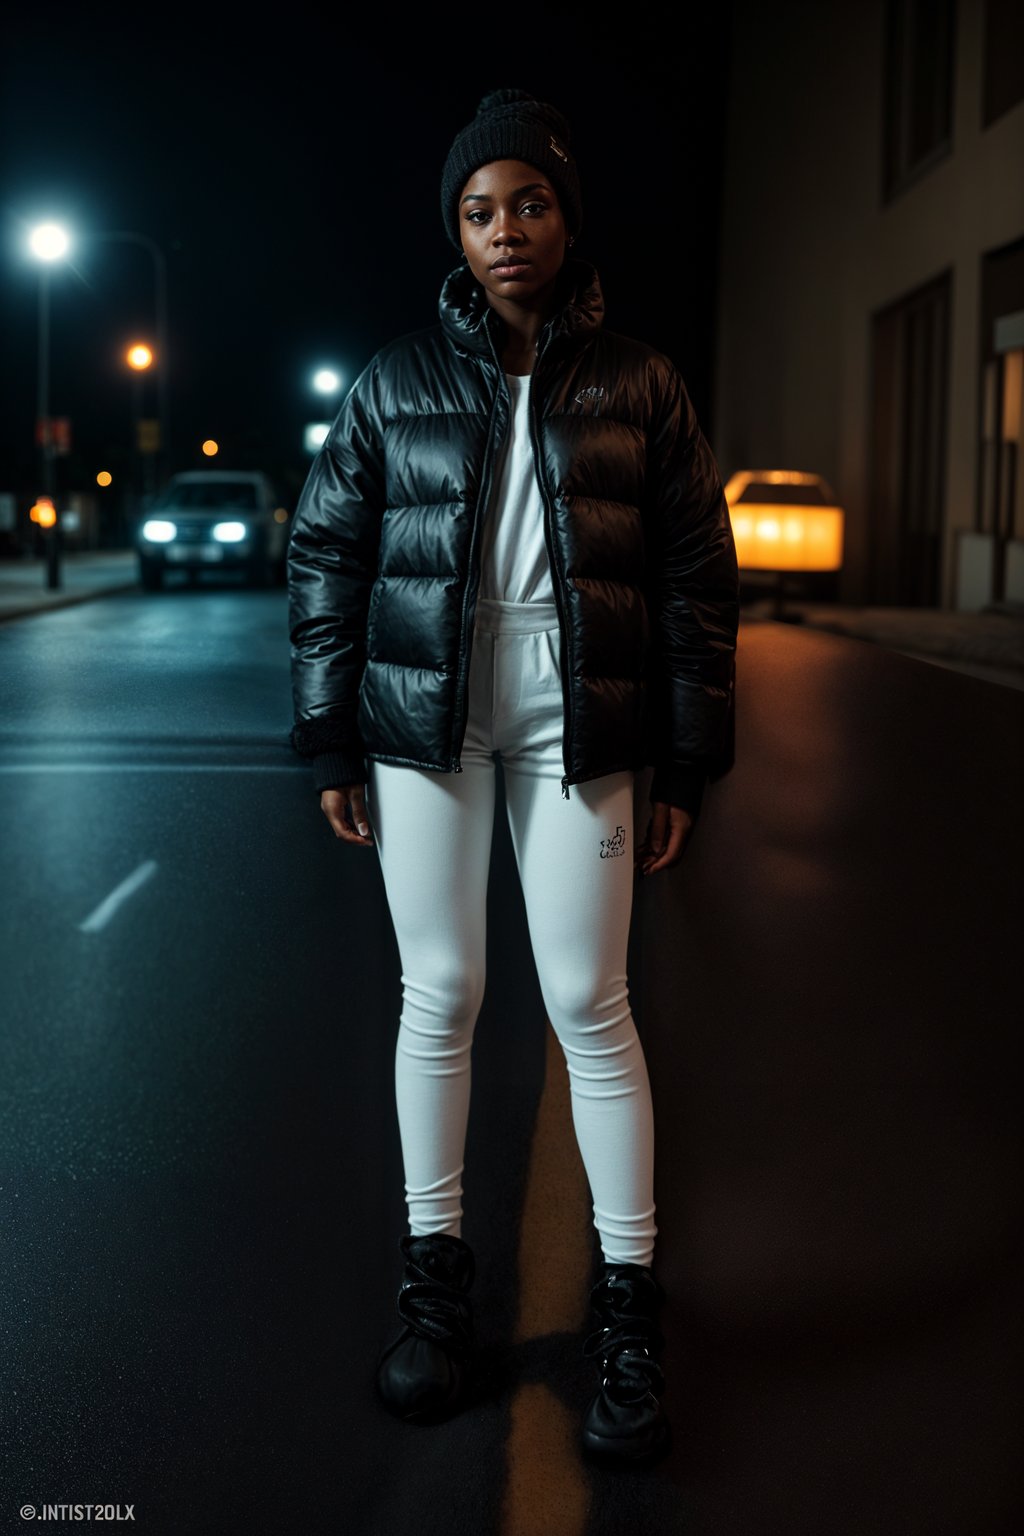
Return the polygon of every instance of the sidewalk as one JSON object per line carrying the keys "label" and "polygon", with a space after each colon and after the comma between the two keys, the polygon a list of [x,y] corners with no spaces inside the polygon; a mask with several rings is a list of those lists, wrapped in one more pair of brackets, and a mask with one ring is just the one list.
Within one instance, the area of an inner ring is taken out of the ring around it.
{"label": "sidewalk", "polygon": [[[861,607],[837,604],[808,603],[785,599],[784,614],[798,618],[801,624],[874,643],[892,651],[1010,687],[1024,689],[1024,607],[999,604],[978,612],[885,606]],[[765,599],[746,604],[741,611],[744,620],[770,620],[773,614],[773,601]]]}
{"label": "sidewalk", "polygon": [[0,621],[83,601],[98,596],[138,586],[138,557],[134,550],[110,550],[64,553],[60,563],[61,586],[55,590],[47,587],[47,561],[42,558],[0,559]]}

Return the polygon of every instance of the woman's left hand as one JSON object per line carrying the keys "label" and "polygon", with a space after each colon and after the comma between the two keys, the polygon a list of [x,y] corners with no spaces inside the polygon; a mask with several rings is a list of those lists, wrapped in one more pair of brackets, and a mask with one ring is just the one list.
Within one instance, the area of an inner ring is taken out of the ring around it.
{"label": "woman's left hand", "polygon": [[652,814],[644,840],[639,849],[634,864],[634,870],[639,869],[642,876],[671,867],[680,861],[694,823],[694,818],[684,809],[661,802],[652,802]]}

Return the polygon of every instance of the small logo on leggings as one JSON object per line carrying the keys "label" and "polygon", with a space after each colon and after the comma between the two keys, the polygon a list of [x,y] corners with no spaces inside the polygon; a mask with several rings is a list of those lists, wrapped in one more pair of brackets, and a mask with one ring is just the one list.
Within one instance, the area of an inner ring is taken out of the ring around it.
{"label": "small logo on leggings", "polygon": [[602,838],[600,858],[604,858],[624,855],[625,849],[625,830],[622,825],[618,825],[614,837],[606,840]]}

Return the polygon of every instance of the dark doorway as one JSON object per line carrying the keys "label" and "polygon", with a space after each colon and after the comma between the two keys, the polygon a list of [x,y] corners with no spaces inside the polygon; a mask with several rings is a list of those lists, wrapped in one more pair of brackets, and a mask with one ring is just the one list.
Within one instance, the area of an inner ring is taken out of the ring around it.
{"label": "dark doorway", "polygon": [[939,605],[940,599],[942,533],[947,433],[951,275],[947,272],[874,315],[873,330],[868,578],[867,602],[908,606]]}
{"label": "dark doorway", "polygon": [[983,256],[981,274],[980,417],[976,530],[992,539],[991,598],[995,601],[1020,600],[1022,542],[1024,538],[1024,489],[1020,464],[1024,441],[1024,238]]}

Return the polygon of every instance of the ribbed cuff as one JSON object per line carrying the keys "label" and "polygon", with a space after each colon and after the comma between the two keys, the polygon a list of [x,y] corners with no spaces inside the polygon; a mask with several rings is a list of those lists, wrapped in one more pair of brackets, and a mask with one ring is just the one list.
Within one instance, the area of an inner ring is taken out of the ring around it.
{"label": "ribbed cuff", "polygon": [[703,766],[668,763],[655,766],[649,796],[651,803],[661,802],[686,810],[695,821],[699,817],[707,778],[707,769]]}
{"label": "ribbed cuff", "polygon": [[366,765],[363,757],[339,752],[328,752],[314,756],[312,760],[315,790],[319,793],[326,789],[339,788],[351,784],[366,783]]}

